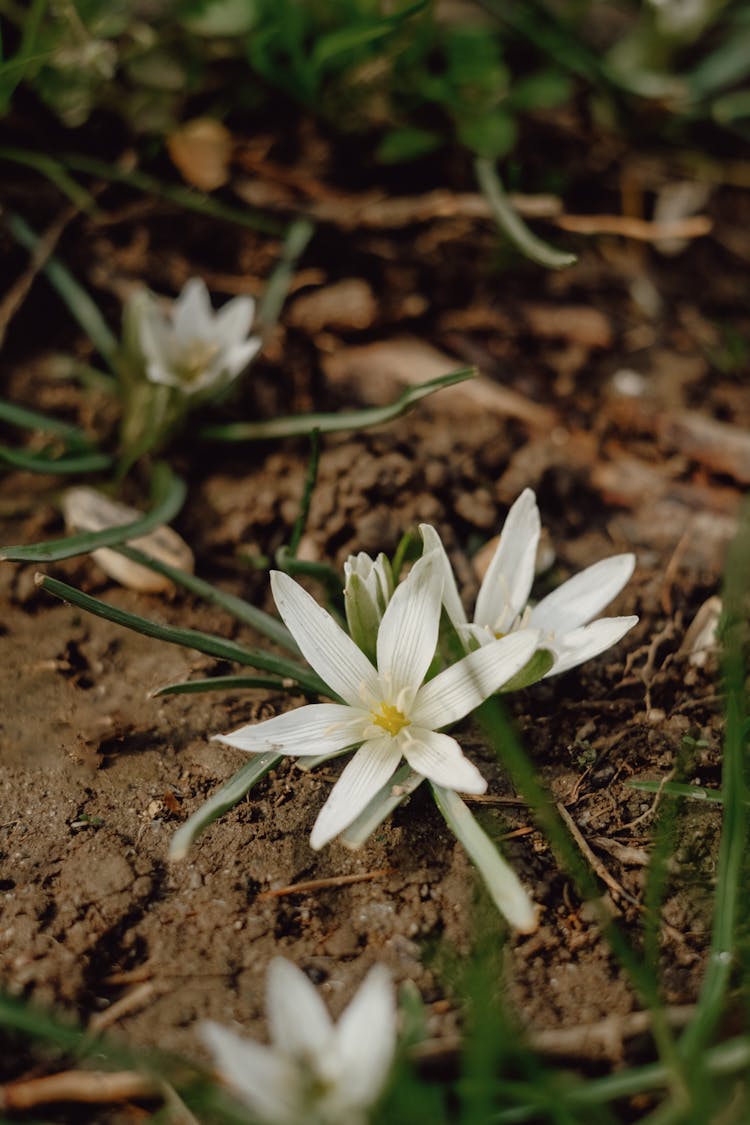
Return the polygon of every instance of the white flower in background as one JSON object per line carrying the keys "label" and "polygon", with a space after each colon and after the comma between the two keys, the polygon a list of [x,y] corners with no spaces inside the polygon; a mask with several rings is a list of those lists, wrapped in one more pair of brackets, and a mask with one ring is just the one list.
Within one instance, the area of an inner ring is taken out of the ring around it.
{"label": "white flower in background", "polygon": [[376,638],[381,619],[394,591],[393,575],[390,562],[382,552],[375,561],[364,551],[355,556],[350,556],[344,563],[345,584],[344,593],[345,610],[350,636],[370,660],[376,660]]}
{"label": "white flower in background", "polygon": [[254,315],[254,300],[244,295],[228,301],[217,313],[213,310],[207,288],[202,279],[194,278],[186,283],[168,314],[164,314],[151,294],[141,294],[136,315],[138,341],[146,362],[146,375],[152,382],[177,388],[188,395],[211,388],[220,389],[242,372],[259,350],[262,342],[259,337],[248,336]]}
{"label": "white flower in background", "polygon": [[635,563],[634,554],[621,554],[595,563],[565,582],[533,607],[527,605],[534,578],[534,567],[540,531],[540,518],[533,490],[526,489],[510,509],[496,550],[481,585],[476,603],[473,622],[469,622],[459,596],[453,571],[437,531],[430,525],[421,525],[425,554],[438,552],[443,562],[444,580],[443,602],[448,616],[467,647],[475,643],[483,646],[519,629],[534,628],[540,632],[540,647],[550,651],[555,662],[546,675],[559,674],[597,655],[619,641],[638,620],[638,616],[628,616],[593,619],[621,590],[632,575]]}
{"label": "white flower in background", "polygon": [[537,647],[539,631],[523,630],[478,649],[424,683],[436,650],[442,601],[443,570],[438,552],[423,556],[394,593],[382,617],[376,639],[376,667],[328,613],[287,574],[271,572],[272,591],[281,616],[309,664],[343,702],[308,705],[216,738],[223,743],[254,753],[270,752],[297,755],[332,755],[359,745],[357,752],[345,768],[317,818],[311,837],[312,848],[321,848],[352,823],[405,758],[413,770],[444,787],[470,793],[483,793],[487,783],[453,738],[439,731],[465,717],[523,668]]}
{"label": "white flower in background", "polygon": [[272,1046],[265,1046],[242,1037],[215,1022],[204,1022],[199,1033],[213,1054],[217,1071],[237,1097],[246,1103],[254,1115],[267,1125],[359,1125],[367,1120],[366,1111],[380,1096],[393,1061],[396,1039],[396,1013],[393,986],[389,972],[380,965],[372,969],[337,1024],[333,1023],[320,996],[303,972],[286,960],[278,957],[271,962],[267,983],[267,1006]]}

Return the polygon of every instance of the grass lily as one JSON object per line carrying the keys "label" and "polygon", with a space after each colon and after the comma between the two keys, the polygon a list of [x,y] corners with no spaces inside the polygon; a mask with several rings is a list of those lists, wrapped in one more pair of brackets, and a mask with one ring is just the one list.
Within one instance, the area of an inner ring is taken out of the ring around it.
{"label": "grass lily", "polygon": [[532,607],[527,604],[534,578],[534,567],[541,526],[535,494],[527,488],[511,507],[494,554],[481,585],[476,603],[473,622],[469,622],[460,598],[452,568],[439,535],[431,525],[423,524],[420,528],[426,553],[438,553],[442,563],[444,582],[443,602],[448,616],[467,649],[492,644],[496,639],[530,627],[540,631],[540,647],[551,652],[553,663],[545,675],[559,674],[597,655],[619,641],[638,620],[638,616],[627,616],[593,619],[621,590],[632,575],[636,558],[630,553],[613,556],[593,564],[568,580]]}
{"label": "grass lily", "polygon": [[465,717],[523,668],[537,647],[540,632],[527,628],[477,649],[425,682],[436,651],[443,593],[443,568],[439,551],[424,555],[394,592],[376,632],[376,667],[334,619],[296,582],[281,571],[271,573],[272,589],[278,610],[306,659],[341,702],[312,704],[215,738],[224,743],[252,753],[269,752],[309,756],[334,755],[349,748],[360,747],[341,775],[318,816],[311,835],[311,847],[319,849],[350,825],[392,776],[403,757],[421,775],[446,788],[471,793],[483,793],[487,783],[474,765],[464,756],[457,741],[441,730]]}
{"label": "grass lily", "polygon": [[261,338],[248,335],[254,316],[254,300],[244,295],[228,301],[219,312],[214,312],[206,285],[201,278],[193,278],[186,283],[167,316],[162,312],[150,294],[141,295],[137,327],[139,342],[145,361],[145,372],[150,381],[176,388],[186,395],[221,389],[243,371],[261,347]]}
{"label": "grass lily", "polygon": [[337,1024],[333,1023],[319,994],[302,971],[281,957],[271,962],[267,982],[267,1006],[272,1045],[266,1046],[246,1039],[215,1022],[202,1023],[201,1036],[213,1054],[217,1070],[235,1094],[264,1125],[364,1125],[367,1110],[380,1096],[392,1064],[396,1041],[396,1010],[391,976],[383,966],[373,968]]}

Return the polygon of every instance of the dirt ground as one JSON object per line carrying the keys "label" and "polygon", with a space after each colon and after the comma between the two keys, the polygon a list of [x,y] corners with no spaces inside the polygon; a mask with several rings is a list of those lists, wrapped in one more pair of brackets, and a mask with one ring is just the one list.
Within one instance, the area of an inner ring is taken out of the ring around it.
{"label": "dirt ground", "polygon": [[[684,779],[711,786],[719,779],[722,720],[714,660],[699,666],[687,629],[717,590],[743,487],[750,481],[748,201],[738,189],[719,187],[706,207],[714,230],[670,257],[648,244],[611,236],[566,239],[581,255],[576,266],[555,275],[515,258],[500,268],[497,237],[489,220],[459,213],[371,228],[321,220],[273,338],[226,413],[242,418],[384,402],[405,382],[476,362],[486,382],[443,392],[397,422],[366,433],[326,437],[302,552],[340,567],[349,551],[392,551],[404,530],[425,519],[439,527],[467,589],[477,582],[471,557],[498,531],[509,505],[525,486],[535,487],[554,558],[540,591],[606,555],[632,549],[638,570],[611,612],[640,614],[640,624],[615,648],[585,666],[512,697],[512,712],[539,774],[579,828],[614,909],[636,934],[655,799],[627,782],[668,777],[680,760]],[[173,680],[230,671],[228,664],[124,631],[53,600],[34,586],[35,566],[0,566],[0,734],[2,741],[0,852],[0,980],[13,993],[72,1013],[93,1029],[113,1028],[130,1042],[199,1055],[195,1029],[200,1019],[238,1020],[252,1036],[264,1035],[264,978],[271,955],[283,953],[305,969],[339,1012],[373,962],[386,962],[398,981],[415,980],[429,1008],[431,1035],[448,1042],[459,1029],[455,1004],[429,953],[442,941],[461,953],[470,949],[476,884],[470,863],[422,789],[356,854],[335,843],[317,855],[308,847],[309,830],[340,765],[306,773],[287,762],[201,837],[185,863],[167,863],[171,834],[246,758],[208,738],[295,702],[259,690],[149,699],[150,691]],[[461,741],[490,779],[489,800],[475,807],[543,909],[538,933],[509,940],[507,992],[523,1023],[541,1047],[574,1060],[615,1064],[634,1046],[628,1016],[640,1007],[597,927],[476,728],[466,723]],[[193,547],[201,575],[272,610],[266,576],[246,561],[288,540],[303,487],[309,449],[302,440],[241,447],[178,446],[174,465],[190,482],[189,500],[174,524]],[[111,312],[137,278],[171,293],[191,274],[204,275],[216,298],[260,290],[277,248],[272,239],[143,203],[138,213],[112,188],[99,198],[107,220],[71,219],[58,250]],[[49,356],[63,350],[89,354],[40,278],[11,326],[5,356],[5,396],[110,433],[116,416],[105,394],[56,379]],[[694,1001],[702,972],[719,817],[715,806],[689,807],[663,914],[664,1000],[676,1009]],[[134,594],[111,582],[89,558],[46,568],[91,593],[148,617],[264,644],[224,614],[179,591],[163,597]],[[62,533],[56,480],[8,470],[0,481],[3,541],[28,542]],[[564,204],[571,211],[618,209],[614,163],[591,199],[574,180]],[[364,876],[359,883],[304,893],[268,894],[299,882],[343,874]],[[640,168],[643,206],[672,170],[666,162],[650,175]],[[15,1077],[29,1059],[0,1058],[1,1077]],[[36,200],[38,227],[53,217],[48,197]],[[265,190],[283,209],[283,191],[271,174]],[[135,481],[125,497],[144,501]]]}

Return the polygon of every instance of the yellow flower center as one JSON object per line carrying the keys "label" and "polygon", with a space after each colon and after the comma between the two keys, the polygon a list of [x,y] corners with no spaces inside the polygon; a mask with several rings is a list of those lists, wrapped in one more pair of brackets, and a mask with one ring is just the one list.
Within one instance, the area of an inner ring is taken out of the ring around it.
{"label": "yellow flower center", "polygon": [[395,736],[405,727],[409,725],[410,721],[397,706],[382,702],[379,711],[371,711],[371,716],[374,723],[390,735]]}
{"label": "yellow flower center", "polygon": [[184,346],[176,366],[180,377],[185,382],[193,382],[202,374],[214,359],[221,349],[219,344],[213,343],[199,339],[191,339]]}

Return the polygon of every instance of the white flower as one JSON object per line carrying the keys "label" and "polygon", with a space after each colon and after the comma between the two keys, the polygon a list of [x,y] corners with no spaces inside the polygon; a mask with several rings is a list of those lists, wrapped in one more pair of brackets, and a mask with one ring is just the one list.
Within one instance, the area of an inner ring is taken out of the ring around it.
{"label": "white flower", "polygon": [[315,822],[310,845],[318,850],[353,822],[381,787],[387,783],[404,756],[414,771],[444,787],[470,793],[483,793],[487,783],[451,736],[438,731],[468,715],[523,667],[537,647],[539,632],[527,629],[482,647],[424,683],[437,646],[443,581],[440,557],[437,552],[423,556],[396,590],[381,620],[376,642],[377,669],[331,616],[289,576],[276,571],[270,576],[277,609],[306,659],[343,703],[312,704],[216,738],[220,741],[253,753],[271,752],[298,755],[331,755],[360,746],[338,780]]}
{"label": "white flower", "polygon": [[461,602],[451,566],[437,531],[430,525],[420,525],[425,553],[438,552],[443,561],[444,581],[443,601],[450,620],[465,643],[485,645],[520,628],[532,627],[540,631],[540,646],[553,654],[554,663],[546,675],[559,674],[597,655],[619,641],[638,620],[637,615],[592,620],[620,591],[632,575],[635,563],[634,554],[621,554],[597,562],[565,582],[533,607],[527,605],[534,577],[534,566],[540,531],[540,518],[533,490],[526,489],[510,509],[497,547],[481,585],[476,603],[473,623],[469,622]]}
{"label": "white flower", "polygon": [[193,278],[187,282],[173,304],[169,316],[163,313],[149,293],[136,306],[138,340],[146,361],[146,374],[150,381],[178,388],[188,395],[210,388],[218,388],[228,383],[245,368],[261,347],[261,338],[248,335],[254,316],[254,301],[249,297],[243,296],[232,299],[218,312],[213,312],[207,287],[201,278]]}
{"label": "white flower", "polygon": [[366,1110],[379,1098],[392,1064],[396,1039],[396,1015],[393,986],[389,972],[380,965],[372,969],[336,1026],[317,992],[303,972],[286,960],[278,957],[271,962],[267,983],[267,1005],[272,1047],[245,1039],[215,1022],[204,1022],[200,1030],[201,1036],[213,1054],[218,1072],[237,1096],[247,1104],[255,1116],[268,1125],[358,1125],[366,1120]]}

